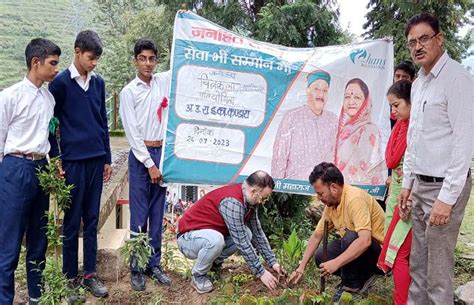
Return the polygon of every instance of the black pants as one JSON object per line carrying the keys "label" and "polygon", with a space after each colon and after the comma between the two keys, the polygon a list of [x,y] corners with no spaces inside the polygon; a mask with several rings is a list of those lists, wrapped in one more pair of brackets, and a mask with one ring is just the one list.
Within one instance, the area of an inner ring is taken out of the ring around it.
{"label": "black pants", "polygon": [[[334,273],[342,278],[342,284],[347,287],[354,288],[362,288],[362,287],[368,278],[375,274],[383,274],[377,267],[376,264],[381,251],[381,247],[377,241],[372,238],[372,243],[366,251],[356,259],[349,263],[343,266]],[[328,255],[327,260],[332,260],[340,255],[358,238],[358,234],[353,231],[346,230],[344,237],[331,241],[328,245]],[[322,247],[320,247],[315,254],[315,261],[318,267],[323,261],[323,254]]]}

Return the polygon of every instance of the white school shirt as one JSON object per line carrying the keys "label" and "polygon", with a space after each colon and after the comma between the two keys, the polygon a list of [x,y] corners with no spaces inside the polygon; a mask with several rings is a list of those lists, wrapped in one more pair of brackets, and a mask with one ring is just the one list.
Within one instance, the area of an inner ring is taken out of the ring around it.
{"label": "white school shirt", "polygon": [[85,80],[82,78],[81,77],[77,69],[74,64],[73,62],[69,67],[68,69],[69,69],[71,77],[71,79],[75,79],[75,80],[80,87],[85,91],[87,91],[89,87],[89,82],[90,84],[91,77],[96,75],[94,71],[91,71],[91,72],[87,74],[87,76]]}
{"label": "white school shirt", "polygon": [[[169,98],[171,74],[169,70],[166,72],[158,73],[154,74],[149,86],[137,77],[124,87],[120,94],[120,105],[119,112],[127,138],[135,157],[149,169],[155,164],[150,155],[143,141],[154,141],[163,140],[165,129],[166,131],[166,119],[169,106],[162,109],[162,121],[159,123],[157,111],[162,102],[164,97]],[[156,164],[157,168],[160,165]]]}
{"label": "white school shirt", "polygon": [[404,173],[403,188],[412,189],[415,174],[445,178],[437,199],[452,206],[459,196],[465,184],[468,171],[471,165],[471,159],[474,137],[474,81],[467,71],[457,62],[451,59],[445,51],[428,74],[422,68],[418,77],[413,84],[411,95],[411,103],[410,124],[407,137],[407,149],[405,154],[403,167]]}
{"label": "white school shirt", "polygon": [[50,149],[50,145],[48,139],[49,134],[48,126],[54,112],[55,101],[53,95],[44,87],[37,88],[32,82],[25,77],[22,81],[4,90],[0,94],[0,163],[4,156],[13,153],[29,154],[33,153],[47,155]]}

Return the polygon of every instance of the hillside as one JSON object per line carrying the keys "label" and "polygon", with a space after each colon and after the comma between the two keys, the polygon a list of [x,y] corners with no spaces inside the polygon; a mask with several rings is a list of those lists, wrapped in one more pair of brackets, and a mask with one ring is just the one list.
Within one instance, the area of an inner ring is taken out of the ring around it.
{"label": "hillside", "polygon": [[20,80],[26,74],[26,66],[24,58],[24,51],[27,44],[32,38],[41,37],[50,39],[60,46],[62,53],[60,67],[61,70],[67,67],[71,62],[74,38],[76,33],[84,28],[95,29],[91,21],[93,19],[91,15],[91,2],[82,0],[48,0],[44,1],[30,0],[0,0],[0,91]]}

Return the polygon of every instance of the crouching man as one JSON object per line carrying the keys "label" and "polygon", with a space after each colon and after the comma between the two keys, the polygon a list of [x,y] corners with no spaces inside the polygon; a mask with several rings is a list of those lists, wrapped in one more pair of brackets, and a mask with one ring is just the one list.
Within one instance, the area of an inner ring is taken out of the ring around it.
{"label": "crouching man", "polygon": [[257,171],[250,175],[243,183],[225,186],[208,193],[185,212],[179,223],[177,245],[185,257],[196,260],[192,270],[192,277],[191,284],[198,293],[206,293],[212,291],[214,287],[206,274],[212,269],[219,270],[224,260],[239,250],[253,273],[270,289],[276,288],[278,282],[276,278],[262,266],[256,251],[262,254],[269,266],[280,275],[286,273],[278,263],[260,224],[257,211],[257,205],[264,204],[269,198],[274,187],[274,181],[270,175],[262,171]]}
{"label": "crouching man", "polygon": [[[309,240],[302,260],[298,268],[290,275],[289,282],[296,283],[301,279],[306,266],[313,257],[323,276],[334,274],[341,277],[342,281],[332,301],[337,302],[344,291],[351,292],[361,292],[367,289],[376,277],[373,276],[381,273],[376,264],[380,253],[384,235],[384,213],[377,201],[364,190],[344,183],[344,178],[341,172],[334,164],[323,162],[315,167],[309,177],[309,181],[313,186],[318,197],[325,206],[322,217]],[[325,219],[329,221],[329,230],[335,230],[340,237],[330,242],[328,246],[328,254],[327,261],[323,262],[322,255],[322,249],[317,249],[323,237]]]}

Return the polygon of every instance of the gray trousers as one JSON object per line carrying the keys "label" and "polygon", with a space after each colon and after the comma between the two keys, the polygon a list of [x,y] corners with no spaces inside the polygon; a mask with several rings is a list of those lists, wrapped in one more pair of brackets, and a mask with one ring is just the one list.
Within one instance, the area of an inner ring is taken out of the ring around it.
{"label": "gray trousers", "polygon": [[432,182],[428,183],[416,178],[413,186],[412,193],[413,204],[411,213],[413,224],[412,230],[413,236],[410,258],[410,273],[412,280],[410,287],[408,304],[418,305],[431,304],[453,305],[454,291],[454,251],[464,213],[470,194],[472,186],[471,176],[469,176],[460,195],[452,209],[451,216],[448,224],[439,226],[429,226],[429,219],[433,205],[442,187],[442,183]]}

